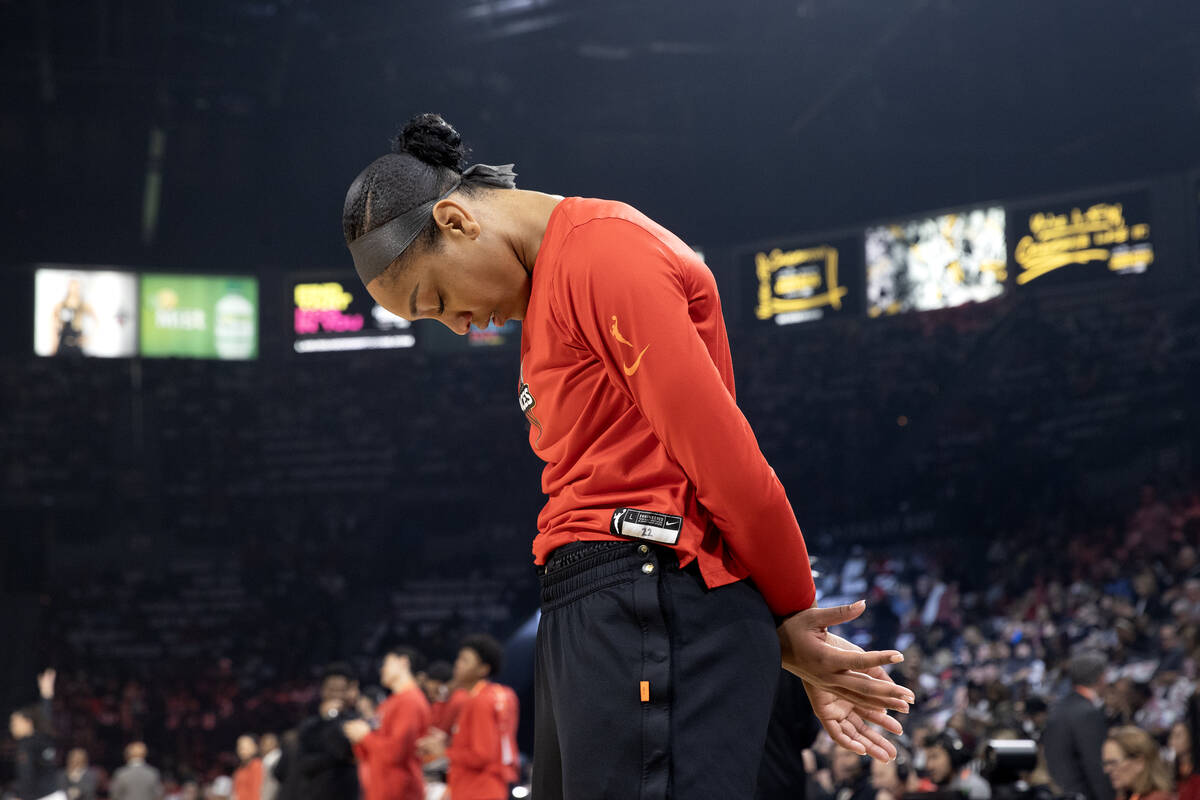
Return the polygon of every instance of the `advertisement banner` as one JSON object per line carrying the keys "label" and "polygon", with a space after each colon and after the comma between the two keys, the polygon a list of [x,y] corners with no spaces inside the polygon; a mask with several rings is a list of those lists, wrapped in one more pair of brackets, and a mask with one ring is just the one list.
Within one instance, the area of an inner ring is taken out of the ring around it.
{"label": "advertisement banner", "polygon": [[206,358],[229,360],[255,359],[258,353],[258,287],[256,278],[243,276],[219,276],[148,274],[142,276],[141,295],[141,351],[143,356]]}

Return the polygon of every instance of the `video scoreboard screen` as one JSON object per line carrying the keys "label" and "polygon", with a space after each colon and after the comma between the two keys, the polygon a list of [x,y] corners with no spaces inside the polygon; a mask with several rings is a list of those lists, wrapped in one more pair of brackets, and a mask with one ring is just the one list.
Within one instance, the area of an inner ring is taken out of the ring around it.
{"label": "video scoreboard screen", "polygon": [[1005,234],[1005,211],[998,207],[987,207],[922,218],[867,229],[865,236],[867,312],[871,317],[954,307],[967,303],[987,301],[1002,294],[1007,276]]}
{"label": "video scoreboard screen", "polygon": [[141,280],[141,355],[149,357],[181,357],[232,360],[255,359],[258,353],[258,283],[254,277],[168,274],[143,274]]}
{"label": "video scoreboard screen", "polygon": [[134,272],[51,267],[36,269],[34,284],[34,352],[41,356],[133,357],[138,353],[138,277]]}
{"label": "video scoreboard screen", "polygon": [[1018,286],[1024,286],[1035,282],[1039,285],[1063,284],[1114,275],[1123,276],[1145,273],[1154,261],[1155,256],[1149,210],[1149,198],[1147,192],[1133,192],[1074,201],[1054,202],[1019,207],[1012,211],[1013,244],[1012,261]]}
{"label": "video scoreboard screen", "polygon": [[814,321],[828,317],[859,313],[862,308],[862,246],[860,237],[818,238],[802,244],[788,243],[757,249],[743,259],[742,272],[751,276],[750,287],[756,320],[782,325]]}
{"label": "video scoreboard screen", "polygon": [[412,323],[392,313],[375,303],[365,288],[357,280],[330,279],[294,280],[289,287],[292,310],[290,321],[293,337],[293,349],[298,353],[385,349],[407,349],[417,345],[417,337]]}

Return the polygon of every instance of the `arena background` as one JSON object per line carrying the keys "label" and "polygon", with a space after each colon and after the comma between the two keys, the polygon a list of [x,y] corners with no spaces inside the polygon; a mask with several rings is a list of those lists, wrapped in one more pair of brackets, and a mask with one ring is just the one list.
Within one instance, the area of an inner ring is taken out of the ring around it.
{"label": "arena background", "polygon": [[[339,216],[346,185],[411,114],[434,109],[454,122],[482,162],[516,162],[521,187],[629,201],[701,250],[721,285],[742,403],[824,569],[825,597],[885,596],[911,583],[910,611],[940,586],[989,605],[1020,599],[1036,578],[1091,581],[1098,594],[1149,566],[1164,592],[1183,586],[1169,556],[1197,542],[1197,391],[1200,387],[1200,10],[1182,3],[1023,4],[921,0],[658,3],[515,0],[343,4],[316,0],[213,2],[0,2],[0,263],[0,450],[0,698],[11,707],[31,699],[37,669],[58,666],[69,729],[110,769],[130,735],[145,735],[169,769],[211,769],[239,732],[301,716],[314,669],[336,656],[365,671],[386,644],[407,639],[444,658],[467,631],[514,636],[537,606],[528,548],[540,502],[539,473],[515,399],[516,341],[510,329],[463,342],[418,322],[412,348],[298,353],[297,286],[339,282],[365,304],[340,236]],[[151,275],[256,277],[256,343],[249,361],[152,356],[63,360],[35,356],[35,279],[38,267]],[[970,211],[994,209],[1004,221],[1001,259],[976,270],[979,302],[921,311],[916,265],[886,265],[879,253],[915,253],[929,230],[980,259]],[[1019,239],[1094,210],[1107,245],[1126,248],[1022,282]],[[879,647],[964,628],[973,613],[967,600],[958,619],[870,616],[859,634]],[[1173,519],[1168,545],[1150,544],[1131,519],[1165,501]],[[1102,542],[1112,575],[1084,570],[1077,542]],[[505,678],[524,693],[530,680],[517,645]],[[842,288],[838,303],[773,304]]]}

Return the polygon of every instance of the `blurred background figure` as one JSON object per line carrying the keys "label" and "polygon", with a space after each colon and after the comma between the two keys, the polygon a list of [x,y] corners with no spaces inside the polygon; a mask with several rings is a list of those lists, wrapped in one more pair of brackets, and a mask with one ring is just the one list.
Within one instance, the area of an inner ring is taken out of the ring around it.
{"label": "blurred background figure", "polygon": [[378,708],[378,719],[376,724],[363,719],[347,721],[343,726],[344,733],[354,746],[354,752],[367,773],[363,788],[364,800],[424,800],[426,794],[421,758],[417,750],[417,741],[429,734],[431,713],[427,698],[416,682],[414,671],[423,667],[423,659],[414,649],[396,646],[385,655],[380,670],[380,681],[391,693]]}
{"label": "blurred background figure", "polygon": [[1102,765],[1118,800],[1169,800],[1172,796],[1172,783],[1169,771],[1161,757],[1159,745],[1148,733],[1134,726],[1124,726],[1111,730],[1102,745]]}
{"label": "blurred background figure", "polygon": [[16,744],[15,763],[16,779],[13,787],[17,798],[38,800],[51,795],[59,788],[57,761],[58,756],[53,725],[53,699],[55,694],[56,670],[48,669],[38,675],[37,683],[41,700],[39,704],[27,706],[12,712],[9,719],[9,731]]}
{"label": "blurred background figure", "polygon": [[236,751],[239,762],[239,766],[233,775],[233,800],[260,800],[263,783],[263,763],[258,754],[258,743],[252,735],[244,734],[238,737],[236,744]]}
{"label": "blurred background figure", "polygon": [[916,790],[915,773],[912,768],[911,757],[906,745],[897,742],[897,757],[890,762],[870,760],[870,785],[873,791],[873,800],[900,800],[904,795]]}
{"label": "blurred background figure", "polygon": [[963,741],[953,729],[947,728],[941,733],[926,740],[923,750],[925,772],[935,791],[959,793],[970,800],[990,800],[991,789],[987,781],[969,766],[971,755]]}
{"label": "blurred background figure", "polygon": [[295,794],[289,785],[288,800],[358,800],[360,791],[358,768],[350,742],[342,729],[345,722],[357,719],[358,682],[351,667],[342,661],[327,666],[321,682],[319,712],[302,723],[297,732],[297,748],[294,763],[288,763],[285,784],[290,784],[293,769],[296,775]]}
{"label": "blurred background figure", "polygon": [[262,752],[262,780],[260,794],[260,800],[276,800],[279,792],[279,782],[274,774],[274,768],[279,761],[282,753],[278,737],[273,733],[263,733],[260,739],[260,748]]}
{"label": "blurred background figure", "polygon": [[1051,708],[1042,741],[1047,766],[1056,786],[1066,794],[1083,796],[1091,800],[1113,800],[1113,791],[1101,763],[1101,749],[1108,726],[1102,709],[1101,694],[1104,690],[1107,661],[1103,655],[1092,651],[1084,651],[1074,656],[1069,663],[1068,676],[1073,690]]}
{"label": "blurred background figure", "polygon": [[143,742],[132,742],[125,748],[126,764],[115,772],[109,786],[109,793],[112,800],[162,800],[164,789],[159,770],[147,763],[148,750]]}
{"label": "blurred background figure", "polygon": [[96,770],[90,766],[87,752],[82,748],[72,748],[67,755],[66,767],[60,775],[60,785],[66,793],[68,800],[98,800],[99,776]]}

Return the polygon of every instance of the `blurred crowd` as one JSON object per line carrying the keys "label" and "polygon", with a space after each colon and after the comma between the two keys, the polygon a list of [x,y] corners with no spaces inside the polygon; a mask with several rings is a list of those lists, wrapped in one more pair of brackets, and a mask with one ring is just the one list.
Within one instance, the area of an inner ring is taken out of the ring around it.
{"label": "blurred crowd", "polygon": [[[281,726],[230,736],[233,745],[214,760],[164,766],[164,758],[138,739],[123,746],[123,765],[111,770],[91,764],[88,748],[78,744],[86,728],[60,728],[55,701],[59,688],[56,671],[48,670],[38,676],[40,703],[12,711],[9,722],[16,778],[3,796],[4,800],[209,800],[429,800],[449,797],[506,800],[523,775],[516,742],[520,706],[512,689],[494,681],[504,660],[501,644],[485,633],[464,637],[453,665],[442,661],[428,664],[415,649],[395,645],[380,660],[373,684],[361,690],[357,671],[345,661],[327,665],[311,691],[295,697],[291,715],[276,718]],[[229,714],[242,731],[265,729],[253,708],[236,707]],[[58,748],[68,740],[74,744],[60,761]]]}

